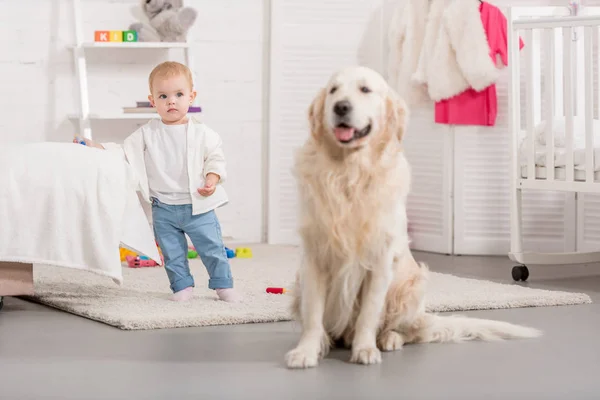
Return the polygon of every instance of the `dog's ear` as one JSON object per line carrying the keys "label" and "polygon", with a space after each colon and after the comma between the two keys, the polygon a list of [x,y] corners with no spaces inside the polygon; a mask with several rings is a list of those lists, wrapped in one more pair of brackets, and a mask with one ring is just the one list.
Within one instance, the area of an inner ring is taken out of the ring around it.
{"label": "dog's ear", "polygon": [[386,103],[388,119],[388,124],[395,134],[398,140],[401,142],[408,123],[409,115],[409,110],[406,103],[397,93],[390,89],[388,94]]}
{"label": "dog's ear", "polygon": [[308,110],[308,118],[310,126],[310,130],[311,134],[316,140],[320,139],[322,135],[322,131],[324,114],[324,106],[326,95],[326,88],[321,88],[316,96],[311,103]]}

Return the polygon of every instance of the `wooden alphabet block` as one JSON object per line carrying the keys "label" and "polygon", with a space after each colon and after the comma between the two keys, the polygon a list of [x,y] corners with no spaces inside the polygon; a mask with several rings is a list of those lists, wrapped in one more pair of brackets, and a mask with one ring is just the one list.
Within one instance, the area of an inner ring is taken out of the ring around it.
{"label": "wooden alphabet block", "polygon": [[110,42],[123,42],[123,31],[110,31],[110,35],[109,36]]}
{"label": "wooden alphabet block", "polygon": [[109,31],[95,31],[95,41],[98,42],[108,42],[109,40]]}
{"label": "wooden alphabet block", "polygon": [[127,31],[123,31],[123,42],[137,42],[137,32],[134,30],[131,30]]}

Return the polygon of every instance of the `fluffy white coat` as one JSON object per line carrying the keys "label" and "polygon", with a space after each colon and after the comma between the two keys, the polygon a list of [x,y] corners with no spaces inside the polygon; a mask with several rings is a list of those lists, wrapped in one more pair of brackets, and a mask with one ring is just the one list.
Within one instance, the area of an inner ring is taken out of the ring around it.
{"label": "fluffy white coat", "polygon": [[480,91],[497,81],[499,71],[490,55],[490,51],[479,9],[481,3],[477,0],[404,0],[399,2],[392,18],[389,32],[390,52],[388,72],[391,84],[410,105],[417,105],[431,100],[436,101],[450,98],[470,88]]}

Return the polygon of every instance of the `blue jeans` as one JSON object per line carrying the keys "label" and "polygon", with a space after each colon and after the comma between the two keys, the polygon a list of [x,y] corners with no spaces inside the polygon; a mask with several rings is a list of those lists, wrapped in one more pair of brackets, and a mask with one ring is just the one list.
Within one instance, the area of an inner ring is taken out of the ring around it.
{"label": "blue jeans", "polygon": [[221,228],[215,212],[211,211],[197,215],[192,215],[192,205],[170,205],[162,203],[158,199],[152,198],[152,212],[154,233],[163,255],[165,267],[170,283],[170,287],[173,292],[177,292],[186,288],[195,286],[193,277],[190,272],[188,260],[188,245],[184,234],[188,235],[206,268],[210,278],[208,287],[212,289],[233,287],[233,280],[222,237]]}

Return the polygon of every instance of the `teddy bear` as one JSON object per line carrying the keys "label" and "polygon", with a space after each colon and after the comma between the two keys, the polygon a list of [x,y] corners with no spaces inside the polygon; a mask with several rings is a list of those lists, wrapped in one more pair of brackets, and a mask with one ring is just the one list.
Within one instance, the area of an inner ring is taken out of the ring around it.
{"label": "teddy bear", "polygon": [[136,31],[140,42],[186,42],[187,33],[195,21],[197,16],[197,11],[189,7],[183,7],[182,0],[140,0],[142,9],[149,23],[142,22],[134,23],[130,25],[129,29]]}

